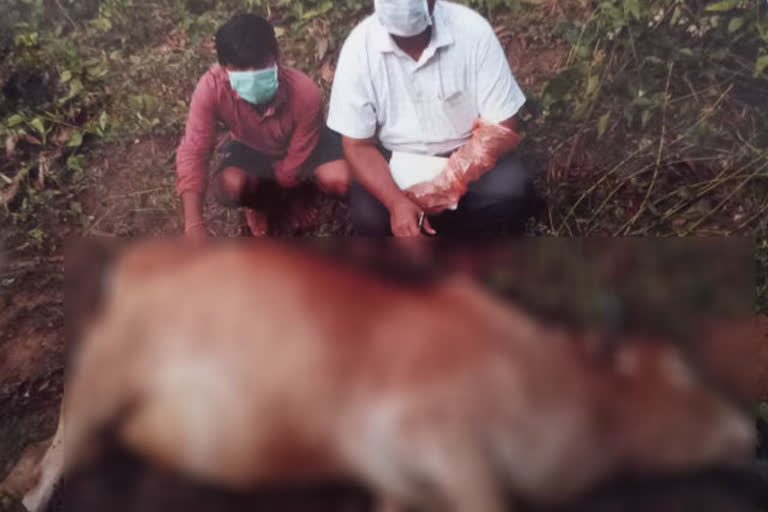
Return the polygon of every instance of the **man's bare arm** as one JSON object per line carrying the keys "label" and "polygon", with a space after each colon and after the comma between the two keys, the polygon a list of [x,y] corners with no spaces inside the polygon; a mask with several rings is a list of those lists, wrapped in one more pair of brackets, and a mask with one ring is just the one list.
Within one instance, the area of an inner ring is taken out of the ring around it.
{"label": "man's bare arm", "polygon": [[[360,184],[386,206],[390,213],[392,233],[396,236],[419,236],[421,232],[418,219],[422,209],[406,196],[400,189],[393,179],[387,162],[376,146],[376,140],[372,138],[368,139],[354,139],[343,136],[343,145],[345,155],[352,168],[352,172]],[[434,232],[425,218],[424,228],[429,232]]]}
{"label": "man's bare arm", "polygon": [[503,120],[500,124],[505,127],[515,132],[517,132],[517,123],[516,118],[517,117],[513,116],[504,121]]}
{"label": "man's bare arm", "polygon": [[406,196],[399,188],[392,177],[388,163],[378,149],[374,138],[366,139],[355,139],[343,136],[343,146],[345,155],[358,182],[387,207],[390,211],[394,205],[403,200],[407,200]]}
{"label": "man's bare arm", "polygon": [[204,194],[194,191],[189,191],[182,194],[181,199],[184,212],[184,230],[186,235],[198,240],[202,240],[208,237],[209,234],[205,226],[203,215],[203,202]]}
{"label": "man's bare arm", "polygon": [[200,193],[189,191],[191,192],[185,192],[182,196],[182,201],[185,223],[188,226],[198,224],[202,224],[203,220],[203,195]]}

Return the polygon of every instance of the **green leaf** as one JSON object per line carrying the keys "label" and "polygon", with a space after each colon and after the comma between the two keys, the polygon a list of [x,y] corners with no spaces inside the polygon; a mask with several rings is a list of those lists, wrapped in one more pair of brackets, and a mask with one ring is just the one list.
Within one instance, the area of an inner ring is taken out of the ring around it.
{"label": "green leaf", "polygon": [[100,17],[95,19],[91,22],[96,29],[102,32],[106,32],[112,29],[112,22],[108,18],[104,17]]}
{"label": "green leaf", "polygon": [[639,0],[624,0],[624,7],[625,11],[631,13],[636,20],[640,20],[640,5]]}
{"label": "green leaf", "polygon": [[327,0],[315,8],[305,12],[301,17],[302,20],[308,20],[324,14],[330,10],[334,6],[331,0]]}
{"label": "green leaf", "polygon": [[108,71],[107,67],[103,64],[96,64],[98,65],[91,66],[87,68],[87,72],[89,77],[96,78],[101,78],[107,75]]}
{"label": "green leaf", "polygon": [[44,239],[45,235],[43,231],[39,228],[36,228],[29,231],[28,234],[30,237],[39,242],[40,242]]}
{"label": "green leaf", "polygon": [[70,86],[69,96],[71,98],[83,91],[83,85],[80,79],[75,79],[71,81]]}
{"label": "green leaf", "polygon": [[768,66],[768,55],[764,55],[759,57],[756,61],[754,73],[755,78],[759,76]]}
{"label": "green leaf", "polygon": [[644,110],[641,115],[641,125],[643,129],[645,128],[651,116],[651,112],[648,110]]}
{"label": "green leaf", "polygon": [[721,1],[710,4],[706,6],[705,10],[711,12],[723,12],[728,11],[736,7],[738,3],[738,0],[721,0]]}
{"label": "green leaf", "polygon": [[680,53],[687,56],[692,56],[694,55],[692,50],[689,48],[682,48],[679,50],[679,54]]}
{"label": "green leaf", "polygon": [[83,166],[85,162],[85,156],[73,154],[68,157],[66,164],[68,170],[75,172],[83,172]]}
{"label": "green leaf", "polygon": [[68,94],[64,97],[58,100],[60,104],[70,100],[80,94],[84,89],[82,82],[79,78],[74,78],[69,83],[70,88]]}
{"label": "green leaf", "polygon": [[728,27],[728,33],[730,34],[735,32],[739,30],[744,24],[744,18],[742,17],[735,17],[730,20]]}
{"label": "green leaf", "polygon": [[676,6],[674,10],[673,14],[670,20],[670,25],[675,25],[680,18],[681,16],[681,11],[679,6]]}
{"label": "green leaf", "polygon": [[82,145],[83,139],[83,135],[81,131],[77,130],[75,130],[72,134],[70,139],[67,145],[69,147],[78,147]]}
{"label": "green leaf", "polygon": [[109,122],[109,117],[106,111],[102,111],[102,112],[99,118],[99,127],[102,131],[102,132],[106,130],[108,122]]}
{"label": "green leaf", "polygon": [[16,114],[7,119],[7,126],[10,128],[14,127],[20,124],[24,121],[24,116],[21,114]]}
{"label": "green leaf", "polygon": [[587,83],[587,90],[586,92],[587,96],[591,96],[597,89],[599,85],[599,75],[589,75]]}
{"label": "green leaf", "polygon": [[65,70],[61,73],[60,78],[60,82],[62,83],[66,83],[70,81],[72,77],[72,74],[70,70]]}
{"label": "green leaf", "polygon": [[32,127],[44,138],[47,133],[43,119],[40,117],[36,117],[28,124]]}
{"label": "green leaf", "polygon": [[548,82],[542,95],[551,97],[554,100],[559,100],[564,98],[575,86],[578,83],[580,76],[579,70],[575,68],[571,68],[562,72]]}
{"label": "green leaf", "polygon": [[610,118],[610,112],[608,112],[600,117],[598,123],[598,138],[601,138],[602,136],[605,132],[607,128],[608,122]]}

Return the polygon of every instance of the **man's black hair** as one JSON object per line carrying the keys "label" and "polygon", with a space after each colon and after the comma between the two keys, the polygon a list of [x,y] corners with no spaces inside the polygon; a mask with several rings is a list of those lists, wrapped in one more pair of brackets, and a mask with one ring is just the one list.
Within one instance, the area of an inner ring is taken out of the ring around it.
{"label": "man's black hair", "polygon": [[217,32],[215,38],[218,61],[222,66],[230,65],[238,68],[263,67],[270,57],[278,57],[278,47],[274,29],[270,22],[263,17],[255,14],[238,14],[225,23]]}

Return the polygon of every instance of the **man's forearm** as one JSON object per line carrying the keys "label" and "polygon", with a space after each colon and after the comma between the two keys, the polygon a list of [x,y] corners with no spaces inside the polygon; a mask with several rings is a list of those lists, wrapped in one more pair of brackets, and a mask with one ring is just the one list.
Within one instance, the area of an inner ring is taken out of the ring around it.
{"label": "man's forearm", "polygon": [[181,197],[183,206],[185,223],[187,226],[193,224],[198,224],[203,222],[203,194],[196,192],[186,192]]}
{"label": "man's forearm", "polygon": [[517,124],[516,117],[514,116],[500,123],[503,126],[509,129],[513,132],[512,136],[514,139],[513,147],[508,151],[512,151],[516,148],[520,141],[520,136],[517,130]]}
{"label": "man's forearm", "polygon": [[398,202],[407,198],[397,185],[392,177],[388,164],[373,142],[364,142],[352,141],[344,138],[344,152],[351,166],[355,177],[364,188],[390,209]]}
{"label": "man's forearm", "polygon": [[514,116],[510,118],[509,118],[504,121],[503,120],[500,124],[505,127],[511,130],[516,132],[517,130],[517,124],[516,117]]}

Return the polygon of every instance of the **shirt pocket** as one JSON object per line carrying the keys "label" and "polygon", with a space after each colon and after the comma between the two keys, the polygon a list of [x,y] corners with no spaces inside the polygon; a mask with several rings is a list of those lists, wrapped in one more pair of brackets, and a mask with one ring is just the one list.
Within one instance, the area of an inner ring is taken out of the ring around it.
{"label": "shirt pocket", "polygon": [[472,127],[474,120],[478,117],[478,113],[473,103],[463,91],[459,90],[447,93],[442,101],[442,108],[444,115],[448,122],[449,126],[453,128],[454,134],[458,137],[468,136],[471,132]]}

